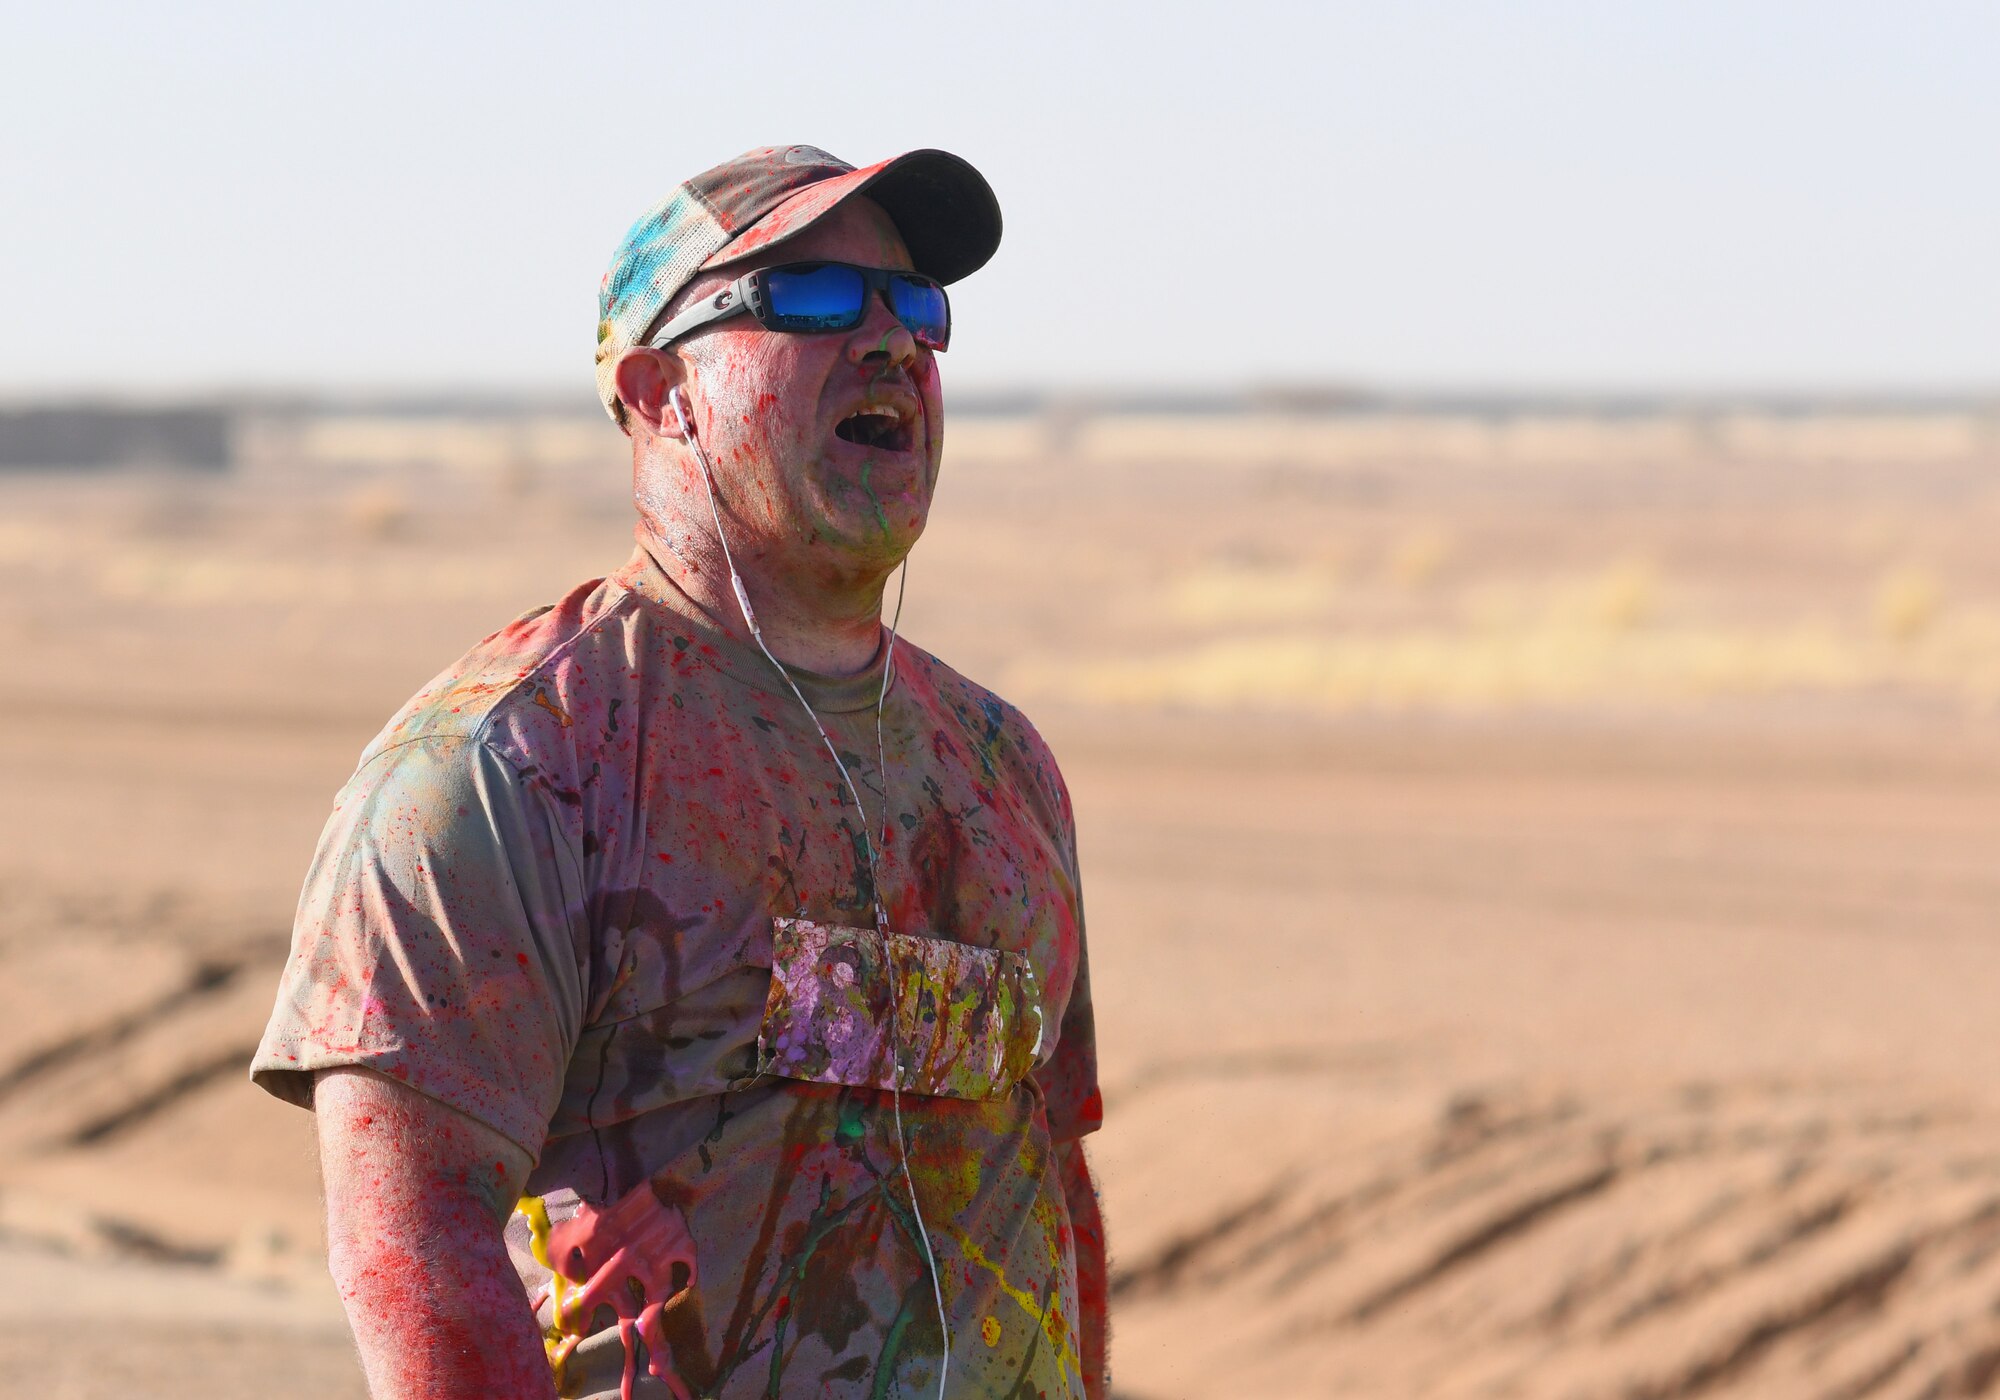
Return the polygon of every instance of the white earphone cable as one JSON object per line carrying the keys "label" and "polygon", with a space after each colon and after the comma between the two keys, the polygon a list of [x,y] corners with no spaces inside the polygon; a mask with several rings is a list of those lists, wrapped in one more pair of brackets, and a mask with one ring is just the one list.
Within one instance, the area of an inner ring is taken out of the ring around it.
{"label": "white earphone cable", "polygon": [[[893,1115],[897,1132],[900,1165],[907,1193],[926,1256],[943,1341],[938,1396],[943,1400],[950,1361],[950,1333],[937,1263],[909,1167],[908,1145],[900,1110],[900,1082],[904,1073],[900,1044],[900,1007],[892,1004],[892,1044],[897,1060],[897,1071],[891,1085]],[[888,816],[888,773],[883,733],[883,711],[887,692],[893,681],[894,650],[899,636],[900,615],[906,591],[908,562],[907,554],[900,568],[898,596],[889,632],[883,677],[876,708],[876,734],[878,746],[878,773],[881,777],[884,827],[886,837]],[[877,885],[877,909],[880,918],[881,904]]]}
{"label": "white earphone cable", "polygon": [[[857,809],[868,867],[878,934],[882,937],[885,963],[890,959],[889,927],[881,890],[877,855],[867,812],[857,786],[818,715],[788,669],[771,652],[762,635],[741,576],[736,569],[721,518],[711,465],[696,435],[685,397],[678,388],[670,391],[670,401],[683,422],[682,438],[693,450],[700,465],[718,541],[722,549],[733,593],[753,640],[807,713]],[[900,1109],[900,1083],[906,1072],[900,1037],[900,978],[890,966],[891,1017],[890,1036],[895,1071],[891,1081],[892,1114],[897,1137],[899,1164],[932,1285],[942,1339],[938,1396],[944,1400],[951,1353],[950,1327],[942,1293],[940,1272],[909,1165],[909,1149]],[[897,602],[888,635],[882,680],[875,709],[878,761],[886,836],[888,815],[888,780],[883,724],[886,696],[893,679],[894,654],[907,580],[908,556],[901,567]]]}

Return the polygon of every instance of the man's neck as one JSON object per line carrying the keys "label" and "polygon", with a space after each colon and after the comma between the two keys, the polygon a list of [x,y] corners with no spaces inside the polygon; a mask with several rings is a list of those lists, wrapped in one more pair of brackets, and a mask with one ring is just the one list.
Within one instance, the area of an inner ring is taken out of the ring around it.
{"label": "man's neck", "polygon": [[[787,587],[784,580],[757,568],[757,560],[739,556],[736,563],[766,648],[785,665],[829,676],[850,676],[868,668],[881,646],[882,582],[846,589]],[[719,621],[726,633],[747,645],[755,644],[729,580],[729,566],[712,537],[698,532],[681,532],[670,538],[641,526],[640,537],[656,561],[678,587]]]}

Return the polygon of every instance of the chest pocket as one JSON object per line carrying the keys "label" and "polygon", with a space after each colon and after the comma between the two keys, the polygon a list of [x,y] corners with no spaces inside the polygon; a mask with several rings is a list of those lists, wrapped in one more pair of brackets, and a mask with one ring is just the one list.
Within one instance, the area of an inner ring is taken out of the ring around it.
{"label": "chest pocket", "polygon": [[975,1100],[1002,1096],[1030,1070],[1041,1045],[1044,1011],[1031,963],[1020,954],[937,939],[784,918],[774,920],[773,974],[758,1040],[758,1073],[799,1080]]}

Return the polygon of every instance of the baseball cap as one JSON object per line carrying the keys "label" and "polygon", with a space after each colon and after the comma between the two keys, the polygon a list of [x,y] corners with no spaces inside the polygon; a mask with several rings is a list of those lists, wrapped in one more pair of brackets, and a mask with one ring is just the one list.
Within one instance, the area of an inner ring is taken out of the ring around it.
{"label": "baseball cap", "polygon": [[997,199],[983,176],[964,159],[940,150],[920,148],[859,169],[811,145],[757,147],[684,182],[634,222],[621,241],[600,284],[596,374],[601,402],[622,428],[622,408],[616,396],[615,368],[624,352],[641,343],[674,297],[700,272],[766,250],[796,236],[852,196],[866,192],[889,216],[908,247],[915,269],[943,284],[959,280],[984,265],[998,248],[1002,225]]}

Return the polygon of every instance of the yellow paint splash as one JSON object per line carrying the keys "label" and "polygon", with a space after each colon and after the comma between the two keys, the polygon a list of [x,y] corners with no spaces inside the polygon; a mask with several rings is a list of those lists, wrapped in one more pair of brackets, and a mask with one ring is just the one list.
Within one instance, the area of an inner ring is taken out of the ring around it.
{"label": "yellow paint splash", "polygon": [[548,1247],[552,1225],[543,1199],[538,1196],[523,1196],[516,1207],[529,1223],[531,1251],[537,1263],[551,1271],[552,1322],[543,1335],[544,1348],[558,1386],[562,1383],[564,1365],[569,1354],[579,1342],[579,1337],[564,1334],[561,1327],[565,1303],[566,1278],[554,1268]]}
{"label": "yellow paint splash", "polygon": [[564,729],[573,725],[572,717],[551,700],[545,690],[537,688],[532,702],[556,718]]}
{"label": "yellow paint splash", "polygon": [[[1081,1376],[1081,1365],[1073,1344],[1072,1328],[1057,1305],[1044,1310],[1034,1295],[1013,1285],[1002,1268],[996,1263],[958,1225],[950,1224],[947,1228],[963,1256],[969,1261],[988,1271],[995,1279],[1001,1291],[1016,1303],[1041,1329],[1055,1351],[1066,1374],[1072,1373]],[[997,1319],[989,1318],[996,1335],[998,1331]],[[982,1325],[982,1338],[987,1334]]]}

